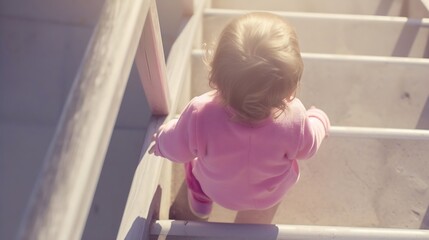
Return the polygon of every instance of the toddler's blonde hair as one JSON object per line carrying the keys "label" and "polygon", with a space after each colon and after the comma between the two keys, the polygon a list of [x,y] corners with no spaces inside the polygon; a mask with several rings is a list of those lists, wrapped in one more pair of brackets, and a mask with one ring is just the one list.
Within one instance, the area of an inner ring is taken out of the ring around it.
{"label": "toddler's blonde hair", "polygon": [[212,56],[208,58],[209,69],[209,84],[216,89],[227,105],[233,108],[241,120],[250,121],[257,121],[268,117],[276,110],[284,111],[287,106],[287,102],[293,100],[303,69],[303,64],[300,52],[298,40],[295,32],[291,25],[278,16],[270,13],[256,12],[241,16],[229,23],[222,32]]}

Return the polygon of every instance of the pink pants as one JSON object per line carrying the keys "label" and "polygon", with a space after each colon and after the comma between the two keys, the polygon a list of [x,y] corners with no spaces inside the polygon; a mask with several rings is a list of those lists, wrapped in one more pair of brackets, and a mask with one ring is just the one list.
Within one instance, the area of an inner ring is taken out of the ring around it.
{"label": "pink pants", "polygon": [[203,203],[211,203],[212,201],[203,191],[200,184],[193,174],[192,171],[193,167],[192,163],[193,161],[184,164],[186,176],[186,181],[188,189],[194,198],[196,200]]}

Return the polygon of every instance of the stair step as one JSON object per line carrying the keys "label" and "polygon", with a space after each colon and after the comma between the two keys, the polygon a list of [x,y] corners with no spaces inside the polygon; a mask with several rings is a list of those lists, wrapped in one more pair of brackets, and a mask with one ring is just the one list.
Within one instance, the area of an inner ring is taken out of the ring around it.
{"label": "stair step", "polygon": [[402,1],[404,0],[358,0],[325,0],[322,2],[319,0],[299,0],[277,1],[244,0],[243,0],[216,0],[211,2],[213,8],[243,9],[265,11],[282,11],[305,12],[335,13],[346,14],[378,15],[395,16],[402,16],[416,18],[429,17],[429,14],[420,0]]}
{"label": "stair step", "polygon": [[207,240],[212,239],[235,240],[239,239],[254,240],[266,239],[287,240],[291,239],[310,240],[316,239],[321,240],[354,240],[358,239],[373,240],[427,240],[429,237],[429,232],[426,232],[418,230],[398,229],[368,228],[357,227],[353,228],[349,227],[290,225],[274,224],[270,225],[260,224],[244,224],[216,223],[193,221],[161,220],[156,220],[151,227],[151,238],[161,239],[173,239],[177,240],[184,239],[203,239]]}
{"label": "stair step", "polygon": [[[301,51],[306,52],[357,55],[389,56],[423,58],[421,57],[429,57],[429,49],[427,46],[427,40],[429,37],[429,19],[410,19],[403,17],[395,17],[360,15],[328,14],[318,13],[275,12],[290,22],[295,26],[300,41]],[[207,9],[204,16],[203,41],[209,44],[213,43],[226,24],[234,18],[248,12],[244,10],[212,9]]]}
{"label": "stair step", "polygon": [[[302,102],[308,107],[312,105],[319,107],[327,112],[333,125],[371,127],[396,128],[415,128],[420,118],[424,116],[423,110],[428,108],[424,106],[429,104],[429,59],[359,56],[352,56],[302,53],[305,66],[298,95]],[[203,50],[193,50],[193,72],[191,93],[194,97],[210,90],[207,78],[207,70],[202,60]]]}

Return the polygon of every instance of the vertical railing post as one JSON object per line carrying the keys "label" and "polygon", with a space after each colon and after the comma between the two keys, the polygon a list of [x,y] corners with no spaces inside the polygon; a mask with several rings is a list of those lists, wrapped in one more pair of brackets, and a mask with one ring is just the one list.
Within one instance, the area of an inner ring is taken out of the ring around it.
{"label": "vertical railing post", "polygon": [[169,102],[169,93],[166,78],[166,69],[159,22],[157,12],[156,1],[151,1],[151,5],[147,15],[145,23],[135,58],[135,61],[149,106],[153,115],[164,115],[168,114]]}

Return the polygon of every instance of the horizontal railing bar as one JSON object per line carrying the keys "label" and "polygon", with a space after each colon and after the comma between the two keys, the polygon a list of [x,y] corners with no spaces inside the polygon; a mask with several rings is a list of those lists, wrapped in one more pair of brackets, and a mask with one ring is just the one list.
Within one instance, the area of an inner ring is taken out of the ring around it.
{"label": "horizontal railing bar", "polygon": [[318,240],[383,240],[425,240],[429,239],[429,231],[425,230],[407,229],[373,228],[343,227],[321,226],[282,225],[278,224],[269,225],[253,224],[218,223],[204,222],[178,221],[174,220],[159,220],[151,225],[151,236],[167,236],[188,239],[191,237],[198,237],[198,239],[221,239],[225,240],[238,239],[290,240],[290,239],[311,240],[317,239]]}
{"label": "horizontal railing bar", "polygon": [[[358,55],[332,54],[320,53],[309,53],[303,52],[305,53],[301,53],[303,59],[309,59],[332,60],[348,61],[359,62],[369,62],[390,63],[413,64],[420,64],[429,65],[429,59],[425,58],[402,57],[390,56],[380,56]],[[192,55],[198,57],[203,57],[206,51],[202,49],[194,49]]]}
{"label": "horizontal railing bar", "polygon": [[[412,24],[426,27],[429,26],[429,18],[417,19],[413,19],[405,17],[395,16],[366,15],[350,14],[324,13],[302,12],[271,11],[268,11],[278,15],[282,17],[307,18],[321,19],[338,20],[366,21],[379,22],[383,22],[394,23],[392,22]],[[245,14],[254,10],[223,9],[217,8],[207,8],[204,13],[205,16],[237,16]]]}

